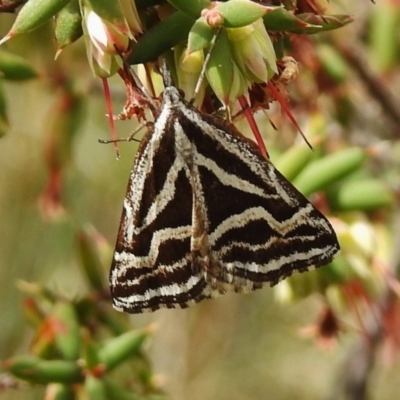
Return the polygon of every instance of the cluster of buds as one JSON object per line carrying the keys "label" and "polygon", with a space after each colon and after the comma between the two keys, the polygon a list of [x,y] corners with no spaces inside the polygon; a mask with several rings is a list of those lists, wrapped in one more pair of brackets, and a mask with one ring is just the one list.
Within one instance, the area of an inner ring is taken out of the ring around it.
{"label": "cluster of buds", "polygon": [[[268,6],[247,0],[232,0],[225,2],[206,0],[191,2],[184,0],[174,0],[156,8],[161,21],[140,38],[139,44],[133,46],[129,61],[135,64],[155,59],[162,49],[174,48],[174,64],[178,86],[183,89],[188,99],[195,95],[197,105],[203,103],[204,87],[198,89],[197,84],[204,63],[206,62],[206,75],[208,83],[217,97],[228,110],[235,100],[248,93],[248,89],[255,84],[265,84],[278,72],[276,51],[265,26],[289,25],[291,29],[300,30],[321,28],[321,25],[312,25],[297,18],[291,13],[280,6]],[[116,72],[120,66],[120,58],[115,56],[127,51],[130,43],[142,30],[134,0],[119,0],[115,2],[101,2],[101,7],[91,0],[86,0],[82,11],[84,18],[83,29],[86,34],[89,59],[95,73],[104,78]],[[177,34],[176,27],[182,25],[182,30],[187,30],[187,42],[183,42],[183,34]],[[336,23],[343,26],[343,20]]]}
{"label": "cluster of buds", "polygon": [[[247,92],[248,88],[254,83],[266,82],[277,72],[276,57],[272,42],[266,30],[262,19],[267,13],[277,9],[276,7],[269,7],[254,3],[249,0],[232,0],[226,3],[202,1],[203,8],[198,18],[193,20],[193,24],[188,36],[188,44],[178,44],[174,46],[176,74],[178,79],[177,84],[185,93],[188,98],[193,94],[205,59],[205,53],[210,52],[206,73],[208,82],[218,98],[225,107]],[[89,60],[96,75],[105,78],[116,72],[120,66],[120,59],[117,55],[127,51],[130,43],[137,34],[141,33],[141,25],[134,3],[129,0],[119,0],[116,5],[110,3],[108,10],[93,7],[94,2],[89,2],[83,6],[83,24]],[[184,8],[186,12],[191,13],[190,5],[174,0],[174,6]],[[212,43],[215,38],[216,28],[221,28],[214,49]],[[203,93],[200,89],[196,103],[201,104]],[[161,17],[166,18],[161,8],[159,12]],[[202,31],[199,35],[199,27]]]}
{"label": "cluster of buds", "polygon": [[[276,57],[272,42],[267,32],[262,19],[266,14],[276,9],[251,2],[247,0],[232,0],[226,3],[215,3],[208,8],[202,10],[201,15],[194,24],[189,34],[188,43],[185,52],[187,58],[199,51],[210,52],[210,57],[206,69],[207,80],[216,95],[224,106],[228,107],[234,100],[247,93],[248,88],[255,83],[267,82],[277,72]],[[212,44],[214,36],[215,28],[219,29],[217,40]],[[178,67],[177,74],[179,79],[180,71]]]}
{"label": "cluster of buds", "polygon": [[140,19],[134,2],[130,0],[120,0],[111,2],[102,2],[100,7],[94,2],[89,1],[83,4],[82,8],[83,22],[82,26],[84,31],[89,62],[94,73],[102,78],[106,78],[114,74],[121,66],[121,59],[120,55],[128,51],[131,41],[134,41],[136,35],[142,32]]}
{"label": "cluster of buds", "polygon": [[[135,0],[100,1],[96,0],[51,0],[44,3],[40,0],[30,0],[21,9],[11,29],[0,41],[1,44],[13,37],[33,30],[44,24],[51,18],[55,17],[55,35],[58,47],[57,56],[66,47],[84,35],[90,65],[94,73],[102,78],[106,78],[114,74],[121,65],[120,55],[130,51],[129,62],[133,64],[139,64],[154,60],[161,54],[171,48],[178,49],[187,37],[186,49],[175,59],[178,78],[185,85],[194,86],[189,82],[199,75],[199,67],[203,62],[204,54],[210,54],[206,74],[210,86],[225,106],[246,93],[249,87],[255,83],[266,83],[277,71],[275,50],[266,29],[285,32],[310,33],[338,28],[350,22],[349,16],[320,16],[304,12],[300,19],[292,12],[280,6],[272,7],[246,0],[232,0],[225,2],[206,0],[191,1],[183,0],[171,0],[160,6],[148,6],[143,2],[136,4]],[[156,13],[152,13],[148,25],[155,25],[131,48],[132,43],[143,32],[137,6],[144,12],[149,9],[156,10],[161,21],[151,21]],[[215,35],[219,27],[220,33],[213,51]]]}

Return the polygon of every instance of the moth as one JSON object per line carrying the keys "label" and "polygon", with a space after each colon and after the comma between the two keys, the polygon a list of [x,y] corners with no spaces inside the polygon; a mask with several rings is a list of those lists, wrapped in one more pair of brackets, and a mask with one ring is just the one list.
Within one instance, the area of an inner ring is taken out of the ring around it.
{"label": "moth", "polygon": [[227,292],[247,293],[259,289],[266,283],[273,285],[295,272],[303,272],[312,267],[319,267],[330,262],[339,250],[339,244],[331,224],[260,152],[256,144],[219,119],[202,113],[183,99],[175,87],[167,86],[163,94],[162,107],[153,127],[142,140],[131,172],[123,209],[110,275],[110,283],[113,305],[117,310],[132,313],[140,313],[161,308],[185,308],[205,299],[215,298]]}

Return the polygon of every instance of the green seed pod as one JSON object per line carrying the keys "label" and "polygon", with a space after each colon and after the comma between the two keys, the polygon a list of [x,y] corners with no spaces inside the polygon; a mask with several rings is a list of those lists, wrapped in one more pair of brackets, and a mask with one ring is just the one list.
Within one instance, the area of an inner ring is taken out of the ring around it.
{"label": "green seed pod", "polygon": [[68,4],[70,0],[30,0],[24,4],[24,5],[19,12],[15,21],[9,32],[7,34],[0,42],[0,44],[5,42],[5,41],[18,34],[26,33],[39,27],[42,25]]}
{"label": "green seed pod", "polygon": [[83,35],[82,24],[82,17],[80,11],[79,0],[71,0],[56,16],[55,31],[55,35],[58,47],[58,53],[64,48],[78,39]]}
{"label": "green seed pod", "polygon": [[[274,162],[274,166],[290,181],[296,178],[299,174],[306,166],[315,155],[315,151],[313,151],[304,143],[299,143],[292,146],[285,152]],[[318,140],[314,139],[316,140],[311,140],[313,146],[315,150],[318,145],[318,148],[322,140]]]}
{"label": "green seed pod", "polygon": [[361,180],[349,180],[339,185],[333,190],[328,191],[328,201],[331,208],[336,211],[354,211],[358,210],[363,211],[375,211],[381,209],[386,209],[392,207],[395,202],[395,198],[394,194],[387,185],[379,180],[373,179],[363,179]]}
{"label": "green seed pod", "polygon": [[108,371],[119,365],[129,358],[138,354],[145,339],[149,333],[145,331],[130,331],[119,336],[108,340],[98,352],[101,363],[105,365]]}
{"label": "green seed pod", "polygon": [[81,344],[80,328],[77,316],[74,307],[69,303],[60,301],[55,306],[53,312],[53,318],[55,319],[57,328],[55,335],[55,341],[58,348],[65,359],[70,360],[76,360],[79,356]]}
{"label": "green seed pod", "polygon": [[337,181],[353,172],[362,166],[366,158],[366,151],[357,147],[350,147],[328,155],[307,165],[305,169],[297,176],[293,183],[305,196],[308,196],[315,192],[325,189],[329,185]]}
{"label": "green seed pod", "polygon": [[44,360],[37,357],[27,356],[17,356],[3,363],[3,367],[20,379],[26,380],[37,383],[49,383],[53,382],[58,383],[77,383],[83,381],[83,374],[81,369],[77,363],[71,361],[55,360]]}
{"label": "green seed pod", "polygon": [[0,72],[3,78],[7,80],[18,81],[28,80],[33,79],[38,77],[38,73],[34,70],[28,62],[23,58],[0,49]]}

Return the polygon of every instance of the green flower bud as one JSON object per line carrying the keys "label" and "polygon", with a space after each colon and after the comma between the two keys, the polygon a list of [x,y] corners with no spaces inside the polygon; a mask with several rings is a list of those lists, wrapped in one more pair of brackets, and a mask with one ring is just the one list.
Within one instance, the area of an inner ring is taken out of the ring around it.
{"label": "green flower bud", "polygon": [[251,81],[261,83],[266,82],[277,72],[276,57],[272,43],[266,31],[261,19],[252,24],[239,28],[227,28],[227,32],[231,45],[233,54],[236,62],[245,77]]}
{"label": "green flower bud", "polygon": [[114,25],[103,19],[93,11],[85,7],[84,12],[84,17],[88,35],[92,43],[100,53],[106,53],[112,55],[116,55],[120,52],[126,51],[129,45],[129,38],[125,33],[120,31],[116,25]]}
{"label": "green flower bud", "polygon": [[105,50],[111,46],[108,41],[108,37],[106,32],[106,28],[99,17],[87,8],[87,13],[93,14],[89,19],[90,24],[87,24],[88,18],[88,14],[85,13],[84,23],[82,25],[86,47],[87,55],[90,66],[94,74],[102,78],[107,78],[115,74],[121,66],[122,64],[119,56],[115,56],[115,47],[111,52],[111,54]]}
{"label": "green flower bud", "polygon": [[141,32],[141,26],[136,9],[132,1],[121,0],[116,2],[104,3],[90,2],[82,8],[83,16],[83,26],[89,62],[95,75],[106,78],[114,74],[120,68],[122,63],[120,59],[119,54],[126,52],[129,48],[130,40],[134,38],[133,35]]}
{"label": "green flower bud", "polygon": [[[174,50],[176,70],[178,81],[178,87],[184,91],[186,101],[187,100],[191,100],[195,93],[194,93],[204,61],[204,54],[202,50],[193,52],[188,55],[186,46],[175,46]],[[203,81],[200,91],[197,95],[195,101],[195,105],[201,105],[204,98],[205,86]]]}
{"label": "green flower bud", "polygon": [[215,45],[214,50],[211,54],[207,67],[206,73],[207,79],[214,92],[223,105],[228,106],[240,96],[244,94],[248,87],[247,81],[245,80],[239,67],[236,65],[226,31],[222,30]]}

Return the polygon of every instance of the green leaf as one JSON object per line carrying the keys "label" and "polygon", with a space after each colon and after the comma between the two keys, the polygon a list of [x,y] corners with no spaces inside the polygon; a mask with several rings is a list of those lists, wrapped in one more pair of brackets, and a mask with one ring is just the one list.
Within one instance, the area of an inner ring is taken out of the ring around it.
{"label": "green leaf", "polygon": [[307,165],[296,178],[293,183],[306,197],[317,191],[325,189],[326,187],[360,168],[366,159],[367,155],[364,149],[357,147],[350,147],[325,156],[323,158],[314,161]]}
{"label": "green leaf", "polygon": [[52,382],[65,383],[77,383],[83,381],[83,374],[81,369],[76,362],[60,360],[44,360],[40,358],[31,356],[17,356],[3,363],[3,367],[20,379],[26,380],[37,383],[48,383]]}
{"label": "green leaf", "polygon": [[350,23],[354,20],[351,16],[347,15],[318,15],[310,13],[306,13],[302,14],[298,14],[297,17],[311,26],[301,29],[296,30],[291,30],[291,32],[301,34],[312,34],[332,30],[340,28]]}
{"label": "green leaf", "polygon": [[279,8],[266,14],[263,18],[264,23],[267,30],[272,31],[287,31],[291,32],[295,30],[299,30],[304,29],[310,26],[310,25],[304,22],[292,13],[283,8]]}
{"label": "green leaf", "polygon": [[185,40],[188,36],[189,32],[195,21],[180,11],[177,11],[145,33],[139,40],[135,47],[133,52],[128,61],[131,64],[138,64],[153,61],[159,56],[177,44]]}
{"label": "green leaf", "polygon": [[332,210],[341,211],[367,211],[386,210],[395,204],[395,197],[392,190],[382,181],[375,179],[364,179],[358,180],[348,180],[344,182],[328,192],[328,201]]}
{"label": "green leaf", "polygon": [[82,24],[82,17],[80,11],[79,0],[71,0],[56,16],[55,36],[58,45],[58,49],[61,50],[78,39],[83,35]]}
{"label": "green leaf", "polygon": [[144,341],[150,333],[147,331],[129,331],[117,337],[109,339],[98,352],[99,359],[106,367],[108,371],[118,366],[131,357],[138,354]]}
{"label": "green leaf", "polygon": [[13,25],[7,34],[0,42],[0,44],[5,42],[5,41],[18,34],[26,33],[39,27],[42,25],[68,4],[70,0],[30,0],[21,8]]}
{"label": "green leaf", "polygon": [[0,50],[0,72],[3,78],[9,80],[16,81],[20,81],[33,79],[38,77],[38,73],[34,70],[26,60],[18,56],[8,52]]}

